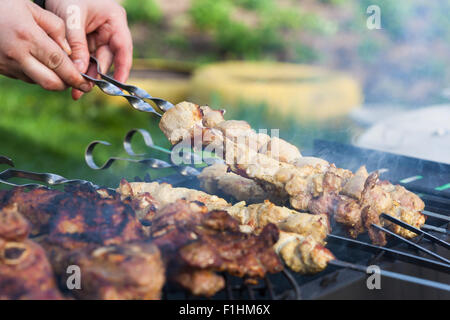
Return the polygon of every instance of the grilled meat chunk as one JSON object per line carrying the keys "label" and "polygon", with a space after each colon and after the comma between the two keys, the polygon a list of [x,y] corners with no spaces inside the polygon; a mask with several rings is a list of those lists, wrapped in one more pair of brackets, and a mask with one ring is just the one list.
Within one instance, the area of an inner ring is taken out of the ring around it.
{"label": "grilled meat chunk", "polygon": [[[71,265],[79,266],[82,273],[81,282],[81,289],[72,291],[76,298],[83,299],[122,300],[151,300],[160,299],[162,288],[165,282],[165,270],[159,250],[154,244],[141,242],[142,243],[130,243],[93,248],[87,247],[74,251],[66,256],[65,263],[67,267]],[[64,271],[63,275],[63,284],[67,281],[64,276],[68,276]]]}
{"label": "grilled meat chunk", "polygon": [[24,188],[15,188],[10,191],[3,193],[3,196],[0,195],[0,207],[8,205],[17,205],[18,211],[30,222],[32,227],[31,234],[32,236],[48,232],[49,222],[52,216],[56,215],[58,209],[52,204],[57,201],[64,193],[60,191],[41,188],[35,189],[28,191]]}
{"label": "grilled meat chunk", "polygon": [[18,242],[0,240],[0,300],[8,299],[15,300],[21,299],[28,300],[59,300],[63,298],[57,287],[52,269],[47,259],[46,254],[42,247],[30,240],[26,240]]}
{"label": "grilled meat chunk", "polygon": [[193,294],[193,295],[200,296],[210,297],[214,295],[225,287],[225,281],[223,277],[209,270],[200,270],[189,268],[177,272],[172,274],[171,280],[175,282],[183,288],[187,290]]}
{"label": "grilled meat chunk", "polygon": [[[185,263],[192,267],[212,269],[218,271],[226,271],[233,275],[240,277],[260,278],[264,277],[267,272],[274,273],[281,271],[282,267],[279,260],[272,247],[276,242],[278,238],[278,230],[272,223],[263,229],[259,236],[254,236],[248,235],[241,233],[238,229],[231,232],[209,232],[206,230],[198,230],[201,239],[182,247],[179,253]],[[218,211],[214,213],[221,216],[222,219],[231,219],[226,212]]]}
{"label": "grilled meat chunk", "polygon": [[1,208],[0,215],[0,236],[3,240],[20,241],[25,240],[28,236],[31,230],[31,225],[22,215],[18,210],[17,204],[13,204],[8,206]]}
{"label": "grilled meat chunk", "polygon": [[27,192],[21,188],[16,188],[3,196],[2,205],[16,205],[18,210],[31,222],[33,235],[42,233],[47,234],[49,241],[64,248],[70,249],[82,247],[87,243],[103,245],[117,244],[142,239],[144,231],[129,203],[124,202],[113,197],[109,198],[93,190],[82,189],[71,192],[65,192],[43,189],[37,189]]}
{"label": "grilled meat chunk", "polygon": [[[418,196],[408,191],[403,187],[397,185],[395,186],[386,181],[380,181],[377,173],[372,173],[366,181],[364,189],[361,196],[361,207],[369,206],[371,211],[376,211],[370,215],[385,213],[403,221],[419,229],[425,222],[425,217],[421,212],[424,208],[424,203]],[[416,234],[408,230],[390,222],[378,218],[378,222],[375,218],[374,223],[378,225],[385,225],[395,233],[408,238],[414,238]],[[377,241],[372,239],[375,243]]]}
{"label": "grilled meat chunk", "polygon": [[[213,195],[208,194],[204,192],[187,188],[174,188],[169,184],[154,182],[148,183],[134,182],[130,183],[125,180],[122,180],[117,191],[121,195],[123,199],[130,197],[134,199],[147,194],[146,200],[151,207],[149,210],[153,211],[153,213],[158,210],[163,208],[169,204],[171,204],[177,200],[182,199],[189,201],[199,201],[206,205],[209,210],[220,210],[229,206],[229,204],[223,199]],[[145,207],[144,203],[141,207]]]}
{"label": "grilled meat chunk", "polygon": [[287,162],[293,162],[302,156],[300,151],[293,145],[283,140],[277,138],[271,139],[267,134],[259,134],[254,131],[249,124],[244,121],[228,120],[223,119],[223,111],[214,110],[206,106],[201,107],[195,104],[187,102],[182,102],[164,114],[160,122],[160,128],[172,144],[176,144],[185,139],[191,139],[195,131],[203,133],[204,138],[209,135],[214,140],[205,139],[201,141],[205,142],[213,142],[218,143],[217,148],[225,148],[224,143],[227,139],[244,143],[249,147],[259,152]]}
{"label": "grilled meat chunk", "polygon": [[342,194],[351,197],[355,199],[360,199],[361,197],[361,193],[363,192],[365,183],[369,175],[367,171],[365,166],[360,167],[355,173],[345,184],[342,189]]}
{"label": "grilled meat chunk", "polygon": [[329,261],[335,259],[334,255],[320,243],[310,236],[304,236],[296,233],[284,232],[280,232],[280,238],[274,247],[276,251],[290,268],[295,271],[304,274],[310,274],[317,273],[325,269]]}
{"label": "grilled meat chunk", "polygon": [[282,162],[292,163],[303,157],[297,147],[289,143],[284,140],[274,137],[269,140],[266,145],[265,145],[259,149],[259,152],[267,155]]}
{"label": "grilled meat chunk", "polygon": [[32,300],[58,300],[63,298],[57,287],[53,272],[44,251],[39,245],[32,241],[27,239],[30,228],[30,224],[17,210],[17,205],[0,209],[0,300],[15,300],[19,299]]}
{"label": "grilled meat chunk", "polygon": [[261,278],[267,273],[279,272],[283,267],[272,248],[278,238],[278,229],[273,225],[269,225],[257,236],[241,233],[239,229],[239,222],[223,211],[213,211],[209,212],[203,204],[178,200],[173,204],[167,206],[158,213],[152,226],[152,235],[154,243],[159,246],[166,261],[182,264],[182,268],[188,267],[202,270],[225,271],[240,277]]}
{"label": "grilled meat chunk", "polygon": [[211,194],[223,193],[231,196],[237,200],[252,203],[262,202],[271,196],[265,192],[259,184],[252,180],[228,171],[228,166],[224,164],[215,164],[205,168],[198,177],[200,181],[202,189]]}
{"label": "grilled meat chunk", "polygon": [[250,227],[251,232],[258,232],[264,227],[270,223],[277,225],[279,229],[283,231],[297,233],[301,235],[309,235],[315,239],[320,243],[325,244],[325,240],[331,229],[328,218],[325,214],[312,215],[305,213],[301,213],[291,209],[284,207],[277,206],[269,201],[265,201],[264,203],[254,204],[247,207],[241,203],[234,206],[226,211],[239,221],[241,225]]}
{"label": "grilled meat chunk", "polygon": [[50,222],[48,241],[65,248],[71,249],[83,247],[88,243],[99,245],[108,245],[119,244],[145,238],[143,227],[137,219],[133,210],[129,205],[117,199],[88,198],[72,197],[69,196],[58,203],[58,214],[53,217]]}
{"label": "grilled meat chunk", "polygon": [[376,210],[367,205],[362,211],[362,221],[364,226],[367,230],[370,238],[373,244],[381,246],[385,246],[387,242],[385,233],[373,227],[373,224],[377,225],[381,225],[379,216],[376,211]]}

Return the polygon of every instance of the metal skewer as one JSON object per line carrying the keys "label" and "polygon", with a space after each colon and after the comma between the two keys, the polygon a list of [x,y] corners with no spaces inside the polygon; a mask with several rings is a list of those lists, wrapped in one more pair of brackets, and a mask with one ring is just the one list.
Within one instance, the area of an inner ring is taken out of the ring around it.
{"label": "metal skewer", "polygon": [[392,236],[398,239],[399,240],[404,242],[411,246],[415,247],[415,248],[432,256],[450,265],[450,260],[447,259],[413,242],[400,236],[389,230],[375,224],[371,224],[371,226]]}
{"label": "metal skewer", "polygon": [[[139,154],[135,153],[132,147],[132,139],[137,132],[143,137],[145,145],[149,148],[155,150],[171,155],[172,151],[154,144],[153,139],[151,135],[147,130],[143,129],[131,129],[126,135],[123,142],[124,150],[131,156],[145,156],[145,154]],[[204,162],[209,164],[218,163],[224,163],[223,159],[216,157],[205,157],[197,153],[188,151],[188,152],[183,153],[183,158],[189,163],[197,163]],[[200,172],[196,173],[197,176]]]}
{"label": "metal skewer", "polygon": [[439,219],[444,220],[448,222],[450,222],[450,217],[443,215],[428,211],[425,210],[421,213],[427,216]]}
{"label": "metal skewer", "polygon": [[[93,82],[105,93],[112,96],[121,96],[127,99],[130,104],[136,109],[140,111],[153,113],[159,116],[162,116],[151,105],[144,101],[145,99],[153,102],[161,111],[165,112],[171,108],[174,107],[173,104],[163,99],[154,97],[144,90],[135,86],[122,83],[107,75],[101,72],[100,65],[95,57],[91,56],[89,61],[96,66],[96,70],[102,79],[102,80],[94,78],[82,73],[83,77]],[[124,90],[130,94],[128,95],[124,94],[122,90]]]}
{"label": "metal skewer", "polygon": [[103,145],[110,146],[111,144],[105,141],[92,141],[88,146],[85,152],[85,161],[89,167],[95,170],[105,170],[112,166],[111,165],[117,161],[124,161],[133,163],[142,164],[149,167],[149,168],[158,169],[173,168],[180,174],[184,176],[196,176],[201,173],[195,168],[188,166],[181,166],[177,165],[158,159],[153,158],[137,159],[117,157],[110,157],[104,164],[100,166],[96,164],[93,158],[93,151],[98,144]]}
{"label": "metal skewer", "polygon": [[137,160],[139,159],[134,159],[118,157],[110,157],[104,164],[100,166],[96,164],[93,158],[93,152],[94,148],[98,145],[103,145],[110,146],[111,144],[105,141],[92,141],[88,146],[85,152],[85,160],[89,167],[95,170],[104,170],[109,168],[114,162],[119,161],[123,161],[137,163],[145,165],[152,168],[170,168],[174,166],[166,162],[161,160],[152,158],[143,159]]}
{"label": "metal skewer", "polygon": [[[31,183],[25,184],[18,184],[7,181],[13,178],[21,178],[36,181],[42,182],[49,185],[55,186],[67,184],[78,185],[87,185],[95,189],[100,189],[101,187],[92,183],[92,182],[86,180],[76,179],[68,179],[62,176],[56,174],[50,173],[39,173],[21,170],[13,169],[7,169],[0,173],[0,183],[11,186],[15,187],[34,188],[47,188],[47,186],[42,184]],[[14,166],[14,164],[11,159],[0,155],[0,163],[5,163]]]}
{"label": "metal skewer", "polygon": [[[380,275],[390,278],[404,281],[434,288],[446,291],[450,291],[450,285],[425,279],[418,278],[416,277],[398,273],[385,270],[380,270]],[[338,260],[331,260],[329,264],[339,267],[346,268],[365,273],[367,272],[367,267]]]}
{"label": "metal skewer", "polygon": [[450,232],[444,228],[433,226],[432,225],[424,224],[422,227],[422,229],[430,231],[432,231],[445,234],[450,235]]}
{"label": "metal skewer", "polygon": [[417,234],[418,235],[422,235],[426,238],[437,244],[438,244],[446,248],[446,249],[450,249],[450,244],[424,231],[414,227],[402,221],[384,213],[383,212],[380,216],[385,219],[402,227]]}
{"label": "metal skewer", "polygon": [[405,252],[385,247],[383,247],[352,239],[336,235],[328,234],[328,239],[334,240],[347,243],[350,245],[367,249],[375,253],[377,253],[381,251],[388,255],[401,260],[405,262],[411,263],[443,272],[450,273],[450,265],[437,261],[418,256]]}
{"label": "metal skewer", "polygon": [[5,156],[0,156],[0,164],[5,164],[11,166],[9,167],[13,167],[15,166],[12,160],[9,158]]}
{"label": "metal skewer", "polygon": [[147,130],[143,129],[131,129],[126,135],[124,139],[123,145],[125,150],[130,156],[134,156],[139,157],[139,156],[143,156],[146,154],[139,154],[135,153],[132,147],[132,142],[131,144],[132,139],[136,133],[140,134],[144,140],[145,145],[149,148],[159,151],[160,151],[169,155],[171,154],[171,150],[158,146],[154,144],[153,139],[151,135]]}

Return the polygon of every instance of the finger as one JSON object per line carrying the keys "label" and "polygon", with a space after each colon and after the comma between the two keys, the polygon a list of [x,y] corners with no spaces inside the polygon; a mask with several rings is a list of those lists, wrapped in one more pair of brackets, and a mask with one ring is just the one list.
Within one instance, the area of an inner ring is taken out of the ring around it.
{"label": "finger", "polygon": [[[95,66],[96,65],[90,64],[86,74],[93,78],[98,78],[97,70]],[[76,89],[73,89],[72,92],[72,96],[73,100],[77,100],[81,98],[84,93],[84,92],[81,91]],[[93,86],[93,83],[90,83],[90,88],[94,87]]]}
{"label": "finger", "polygon": [[70,55],[72,51],[68,42],[66,38],[65,25],[64,21],[59,17],[49,11],[45,10],[31,2],[30,1],[30,6],[31,12],[36,22],[48,35],[51,38],[69,55]]}
{"label": "finger", "polygon": [[21,63],[21,67],[26,76],[28,77],[45,89],[52,91],[61,91],[66,89],[65,83],[51,70],[31,55],[28,55]]}
{"label": "finger", "polygon": [[105,45],[98,48],[95,55],[100,65],[100,70],[104,73],[108,73],[109,70],[113,62],[114,56],[109,47],[109,46]]}
{"label": "finger", "polygon": [[69,56],[77,68],[79,72],[86,73],[89,65],[89,53],[87,41],[84,26],[85,25],[84,16],[82,15],[80,23],[81,23],[81,26],[72,26],[66,28],[66,36],[70,46],[72,50],[72,54]]}
{"label": "finger", "polygon": [[89,34],[87,37],[88,47],[88,51],[89,49],[90,54],[95,54],[97,47],[95,38],[95,34]]}
{"label": "finger", "polygon": [[58,46],[55,42],[42,32],[37,31],[35,44],[31,50],[31,54],[49,69],[55,73],[68,85],[86,92],[90,91],[90,85],[82,76],[70,59]]}
{"label": "finger", "polygon": [[118,28],[119,31],[113,35],[110,41],[110,48],[114,55],[114,68],[115,66],[114,78],[121,82],[126,82],[128,78],[132,64],[132,60],[133,50],[132,40],[130,32],[126,24],[126,25]]}

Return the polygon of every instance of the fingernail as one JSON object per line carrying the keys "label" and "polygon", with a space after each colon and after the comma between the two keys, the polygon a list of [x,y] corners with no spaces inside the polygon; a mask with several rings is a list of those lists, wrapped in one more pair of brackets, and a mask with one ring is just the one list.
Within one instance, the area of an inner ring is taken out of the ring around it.
{"label": "fingernail", "polygon": [[73,62],[77,69],[81,72],[85,72],[85,65],[83,61],[79,59],[75,60]]}
{"label": "fingernail", "polygon": [[89,92],[91,88],[90,85],[85,83],[86,84],[81,84],[80,87],[81,91],[85,92]]}
{"label": "fingernail", "polygon": [[63,48],[65,52],[69,55],[71,55],[72,51],[70,46],[66,38],[65,40],[64,38],[63,43]]}

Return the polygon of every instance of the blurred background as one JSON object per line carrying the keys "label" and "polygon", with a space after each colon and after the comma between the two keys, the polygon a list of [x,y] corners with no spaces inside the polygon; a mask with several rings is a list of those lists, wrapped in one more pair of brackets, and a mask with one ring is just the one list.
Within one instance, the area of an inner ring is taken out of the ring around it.
{"label": "blurred background", "polygon": [[[248,120],[254,128],[279,128],[281,136],[300,147],[304,154],[310,154],[314,139],[324,139],[384,150],[442,162],[450,163],[450,18],[450,2],[445,0],[303,0],[124,0],[134,41],[134,66],[129,83],[145,88],[152,94],[176,103],[185,100],[227,109],[226,118]],[[96,91],[86,95],[78,102],[71,101],[69,92],[57,93],[47,92],[35,86],[0,77],[0,154],[11,157],[20,169],[54,172],[72,178],[87,178],[103,184],[116,184],[120,176],[129,178],[142,174],[143,168],[120,163],[114,164],[111,172],[94,172],[84,164],[84,150],[91,140],[106,140],[113,144],[100,149],[95,153],[99,163],[111,156],[123,155],[122,138],[129,129],[140,128],[150,130],[156,143],[165,147],[170,147],[158,128],[158,119],[135,111],[119,98],[107,97]],[[380,12],[368,10],[374,4]],[[375,23],[379,17],[380,29]],[[137,140],[137,149],[143,149]]]}

